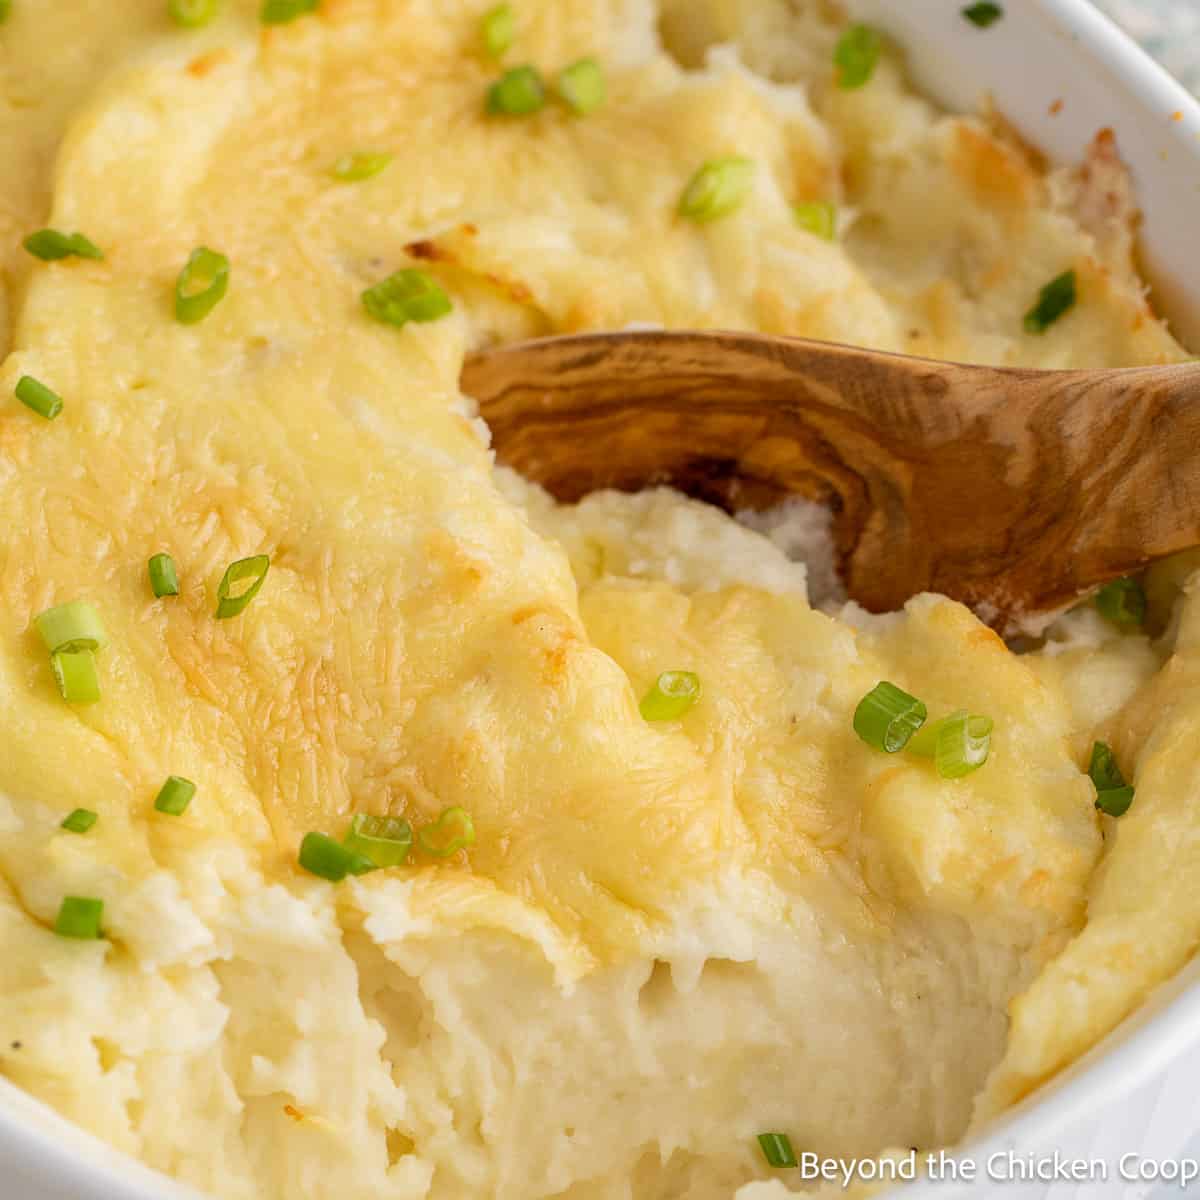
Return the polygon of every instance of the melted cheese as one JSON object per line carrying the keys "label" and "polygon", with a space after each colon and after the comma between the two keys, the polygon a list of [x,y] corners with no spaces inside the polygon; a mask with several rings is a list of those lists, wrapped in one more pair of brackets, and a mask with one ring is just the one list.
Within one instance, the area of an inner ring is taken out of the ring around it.
{"label": "melted cheese", "polygon": [[[480,100],[497,67],[478,58],[475,0],[324,0],[319,16],[261,30],[244,2],[199,35],[171,29],[156,4],[126,4],[117,19],[65,3],[93,56],[31,53],[53,34],[49,16],[28,9],[3,33],[9,113],[0,122],[0,155],[28,180],[10,191],[6,229],[79,228],[105,249],[103,262],[21,263],[0,393],[30,373],[64,396],[64,415],[48,425],[14,403],[0,407],[0,920],[10,970],[0,985],[0,1031],[23,1045],[0,1072],[118,1146],[222,1196],[606,1196],[727,1195],[760,1172],[752,1134],[781,1126],[834,1154],[954,1140],[1005,1045],[1007,1004],[1025,989],[996,1095],[1008,1100],[1087,1046],[1186,954],[1190,932],[1148,954],[1128,988],[1062,1031],[1042,1016],[1099,933],[1083,927],[1102,843],[1080,747],[1158,664],[1142,641],[1107,703],[1082,717],[1073,662],[1017,658],[959,605],[925,596],[884,622],[839,621],[809,607],[802,572],[757,535],[676,497],[602,498],[571,512],[497,481],[486,436],[456,385],[464,352],[491,339],[647,322],[766,329],[988,361],[1048,364],[1171,361],[1184,354],[1148,310],[1127,254],[1070,219],[1071,180],[1050,180],[979,120],[944,117],[907,91],[894,55],[861,93],[830,93],[822,55],[778,63],[746,33],[746,68],[730,48],[689,70],[659,44],[654,6],[638,0],[568,0],[522,6],[519,54],[551,73],[587,53],[606,63],[611,101],[584,121],[552,106],[529,120],[487,117]],[[309,829],[340,834],[355,811],[403,814],[419,826],[454,804],[469,808],[479,837],[469,852],[332,887],[298,872],[295,848]],[[998,725],[988,768],[949,784],[916,759],[873,756],[850,729],[856,701],[882,677],[926,698],[934,715],[969,706]],[[81,597],[98,606],[112,638],[100,658],[104,701],[86,709],[63,704],[30,622],[48,605]],[[368,320],[360,292],[413,262],[435,273],[456,301],[449,318],[396,331]],[[700,229],[674,215],[680,189],[700,162],[733,151],[756,161],[753,195],[734,216]],[[201,243],[231,257],[229,296],[199,326],[171,319],[174,276]],[[1190,710],[1119,742],[1151,792],[1179,775]],[[660,670],[687,667],[703,676],[704,699],[682,722],[647,725],[636,703]],[[228,562],[256,552],[272,556],[266,587],[240,618],[214,621],[215,585]],[[1043,282],[1073,264],[1082,279],[1079,306],[1041,339],[1021,333],[1021,316]],[[68,945],[48,931],[63,894],[103,897],[108,943]],[[791,205],[820,196],[842,203],[844,237],[829,244],[796,227]],[[395,154],[385,173],[351,187],[330,178],[335,158],[366,146]],[[155,817],[152,797],[171,772],[199,784],[185,819]],[[163,549],[177,559],[183,594],[153,600],[144,563]],[[56,832],[75,806],[101,813],[86,839]],[[18,63],[37,102],[34,119],[19,118]],[[1122,946],[1137,931],[1116,911],[1107,926]],[[813,10],[812,44],[824,46],[835,28]]]}

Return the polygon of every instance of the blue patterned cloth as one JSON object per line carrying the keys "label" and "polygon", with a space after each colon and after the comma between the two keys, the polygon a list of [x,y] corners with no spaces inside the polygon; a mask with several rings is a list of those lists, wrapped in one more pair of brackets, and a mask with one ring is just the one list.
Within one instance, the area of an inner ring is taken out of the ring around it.
{"label": "blue patterned cloth", "polygon": [[1189,88],[1200,96],[1200,2],[1196,0],[1094,0],[1097,4],[1120,24]]}

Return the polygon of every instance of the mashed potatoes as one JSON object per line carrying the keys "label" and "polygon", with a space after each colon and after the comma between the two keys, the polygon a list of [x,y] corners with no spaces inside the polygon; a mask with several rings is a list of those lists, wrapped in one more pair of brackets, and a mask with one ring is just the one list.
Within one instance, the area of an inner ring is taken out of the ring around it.
{"label": "mashed potatoes", "polygon": [[[604,65],[609,101],[592,114],[486,115],[482,98],[501,67],[479,54],[484,0],[323,0],[317,14],[262,28],[255,5],[230,0],[202,31],[174,27],[158,1],[15,3],[1,34],[4,245],[43,225],[87,234],[105,258],[43,262],[5,251],[9,349],[1,391],[30,374],[64,397],[52,424],[10,400],[0,413],[0,1074],[115,1146],[227,1200],[729,1197],[769,1175],[754,1135],[786,1129],[796,1146],[844,1156],[950,1143],[1078,1056],[1188,957],[1200,935],[1197,847],[1200,601],[1157,644],[1078,614],[1039,653],[1017,656],[961,606],[927,595],[885,619],[811,608],[802,565],[718,512],[667,493],[593,497],[570,511],[495,470],[485,431],[456,385],[464,353],[498,339],[641,323],[762,329],[984,361],[1060,366],[1173,362],[1184,354],[1150,311],[1131,263],[1128,206],[1087,205],[1088,175],[1043,175],[1023,150],[979,120],[944,117],[908,89],[894,49],[860,91],[831,87],[837,18],[818,3],[522,0],[506,66],[536,62],[548,76],[585,55]],[[935,717],[964,706],[996,721],[990,762],[963,780],[944,780],[918,758],[874,754],[852,731],[854,706],[882,678],[923,697]],[[421,828],[455,805],[470,811],[477,837],[468,850],[332,884],[299,870],[296,847],[310,830],[341,835],[355,812],[402,815]],[[64,704],[31,623],[53,603],[91,602],[108,626],[98,705]],[[396,329],[369,320],[360,293],[405,265],[430,271],[454,300],[449,316]],[[677,217],[678,196],[698,165],[732,153],[755,163],[752,191],[735,213],[703,227]],[[198,325],[174,320],[171,288],[189,253],[204,244],[230,257],[229,295]],[[1100,819],[1084,765],[1094,736],[1108,739],[1138,787],[1128,816]],[[226,564],[268,553],[270,576],[243,616],[214,621],[215,589]],[[680,721],[645,722],[637,700],[668,669],[697,672],[704,695]],[[1073,267],[1079,302],[1040,338],[1021,329],[1039,287]],[[64,895],[103,899],[105,939],[71,942],[52,931]],[[352,184],[331,177],[334,161],[359,149],[391,153],[386,171]],[[170,773],[199,785],[182,818],[154,812],[155,792]],[[182,594],[154,599],[144,564],[162,550],[177,560]],[[833,241],[802,229],[792,208],[816,200],[839,205]],[[59,829],[77,806],[100,814],[85,836]]]}

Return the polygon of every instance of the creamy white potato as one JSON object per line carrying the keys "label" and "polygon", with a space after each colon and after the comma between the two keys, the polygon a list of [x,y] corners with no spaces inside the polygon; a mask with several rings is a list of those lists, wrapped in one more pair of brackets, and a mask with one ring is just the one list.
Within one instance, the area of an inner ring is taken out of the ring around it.
{"label": "creamy white potato", "polygon": [[[464,353],[498,339],[642,323],[760,329],[982,361],[1058,366],[1174,362],[1185,355],[1150,309],[1130,256],[1132,212],[1105,142],[1088,173],[1046,173],[999,128],[937,112],[905,83],[901,49],[890,46],[863,88],[835,87],[831,54],[843,23],[818,3],[519,0],[515,42],[499,64],[480,52],[484,0],[321,0],[317,13],[269,27],[237,0],[197,32],[175,26],[158,0],[15,2],[0,32],[0,220],[10,348],[0,377],[0,1075],[117,1147],[215,1196],[236,1200],[728,1198],[771,1177],[754,1135],[786,1130],[797,1147],[850,1156],[951,1143],[1087,1050],[1189,956],[1200,934],[1196,820],[1200,602],[1189,597],[1158,643],[1078,613],[1038,652],[1018,656],[959,604],[927,595],[887,618],[812,608],[803,569],[767,537],[673,493],[594,497],[568,510],[496,469],[486,433],[457,382]],[[989,762],[963,779],[942,779],[927,759],[874,752],[851,728],[857,702],[881,679],[922,697],[935,719],[962,707],[995,721]],[[392,814],[424,829],[454,805],[471,813],[476,840],[464,850],[332,883],[299,869],[298,844],[312,830],[341,837],[355,813]],[[65,703],[33,621],[52,604],[89,602],[107,627],[97,704]],[[483,98],[501,70],[532,62],[549,78],[585,55],[602,64],[608,101],[582,117],[555,100],[526,117],[488,114]],[[369,318],[361,293],[404,266],[424,269],[450,296],[448,315],[395,328]],[[734,153],[755,164],[745,202],[708,225],[678,215],[679,196],[701,164]],[[229,293],[199,324],[175,321],[172,287],[196,246],[229,256]],[[1120,821],[1098,815],[1086,761],[1094,738],[1108,740],[1138,790]],[[239,617],[214,620],[217,583],[228,563],[258,553],[272,560],[263,590]],[[695,671],[703,695],[680,720],[644,721],[637,703],[664,670]],[[35,261],[18,243],[41,226],[86,234],[105,257]],[[1040,336],[1022,327],[1040,287],[1074,269],[1078,302]],[[64,896],[103,900],[103,939],[80,942],[53,932]],[[375,177],[346,184],[330,174],[340,156],[365,149],[393,156]],[[64,398],[52,423],[11,398],[26,374]],[[175,557],[182,594],[155,599],[145,565],[157,551]],[[838,205],[833,240],[805,230],[793,209],[814,200]],[[153,810],[168,774],[198,784],[182,817]],[[1150,589],[1164,614],[1186,583],[1182,567]],[[76,807],[99,814],[82,836],[59,828]],[[1114,204],[1088,204],[1101,165]]]}

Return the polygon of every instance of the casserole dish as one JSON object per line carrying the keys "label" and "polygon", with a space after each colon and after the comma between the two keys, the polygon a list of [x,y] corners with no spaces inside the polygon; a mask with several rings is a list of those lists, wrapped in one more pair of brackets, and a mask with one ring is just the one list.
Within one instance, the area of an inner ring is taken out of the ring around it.
{"label": "casserole dish", "polygon": [[[1115,130],[1122,157],[1132,171],[1143,218],[1140,247],[1143,270],[1153,289],[1155,304],[1185,343],[1194,347],[1200,332],[1200,264],[1177,255],[1176,231],[1186,226],[1186,208],[1200,189],[1200,104],[1110,20],[1085,0],[1039,0],[1008,8],[1008,17],[981,36],[970,25],[947,23],[939,0],[916,0],[902,7],[866,0],[854,6],[855,13],[889,31],[905,46],[917,84],[946,107],[969,112],[986,95],[1027,140],[1056,162],[1076,162],[1095,133],[1106,126]],[[1179,1157],[1198,1133],[1189,1080],[1200,1057],[1200,966],[1194,961],[1089,1053],[956,1152],[979,1166],[979,1182],[920,1181],[896,1192],[916,1198],[987,1194],[987,1161],[993,1154],[1107,1159],[1115,1176],[1107,1184],[1081,1185],[1078,1194],[1119,1195],[1135,1181],[1119,1177],[1120,1155],[1136,1151],[1144,1161]],[[1076,1194],[1060,1182],[1003,1182],[1006,1191],[1025,1196]]]}
{"label": "casserole dish", "polygon": [[[72,1194],[87,1194],[91,1192],[97,1194],[114,1194],[114,1188],[102,1180],[96,1182],[94,1188],[87,1184],[83,1184],[76,1178],[60,1178],[57,1182],[53,1182],[48,1185],[57,1190],[60,1195],[63,1189]],[[924,35],[926,47],[928,46],[930,34],[927,30],[923,36],[921,30],[907,30],[897,29],[898,34],[907,44],[912,44],[914,40],[919,41]],[[30,1175],[28,1164],[31,1153],[35,1160],[39,1156],[46,1160],[47,1156],[43,1153],[44,1144],[34,1146],[30,1152],[26,1153],[26,1163],[24,1167],[18,1163],[15,1169],[20,1170],[25,1169],[26,1175]],[[946,23],[946,17],[954,18],[955,16],[953,8],[940,6],[935,10],[929,10],[935,12],[940,23]],[[1134,142],[1140,146],[1144,145],[1144,140],[1141,136],[1143,131],[1135,127],[1128,130],[1128,135]],[[1026,54],[1026,44],[1029,34],[1019,38],[1018,45],[1021,55]],[[1057,68],[1061,71],[1060,56],[1048,49],[1048,58],[1055,60]],[[966,52],[955,49],[949,56],[957,61],[961,61]],[[1026,80],[1021,79],[1021,94],[1029,95],[1031,90]],[[983,78],[983,67],[978,72],[972,71],[969,78],[976,79]],[[61,1170],[74,1171],[79,1170],[78,1164],[64,1165]],[[1168,311],[1174,312],[1176,307],[1181,312],[1183,306],[1172,306],[1169,301]],[[1088,97],[1084,103],[1087,108],[1092,108],[1092,98]],[[1118,128],[1121,137],[1126,137],[1127,131],[1122,128]],[[1121,125],[1115,117],[1111,122],[1105,124]],[[134,1180],[129,1187],[140,1188],[139,1184]],[[1073,149],[1069,148],[1063,151],[1065,155],[1069,156]],[[65,1139],[66,1145],[73,1145],[73,1139]],[[1000,101],[1003,107],[1004,98],[1003,92],[1000,93]],[[1168,258],[1165,254],[1159,258],[1165,263]],[[35,1162],[34,1171],[34,1177],[36,1177],[37,1166]],[[1139,168],[1139,174],[1144,175],[1144,171]],[[871,16],[865,12],[863,16]],[[28,1142],[26,1142],[26,1150],[28,1150]],[[1022,19],[1024,19],[1024,13],[1021,13]],[[1036,137],[1036,132],[1030,135]],[[1166,217],[1163,217],[1165,229],[1165,223]],[[1088,76],[1084,71],[1085,78]],[[980,46],[985,43],[980,42]]]}

